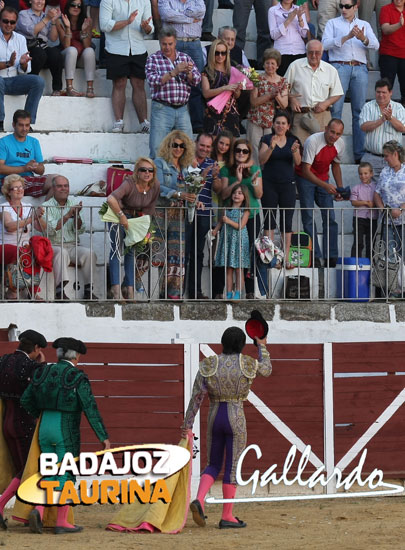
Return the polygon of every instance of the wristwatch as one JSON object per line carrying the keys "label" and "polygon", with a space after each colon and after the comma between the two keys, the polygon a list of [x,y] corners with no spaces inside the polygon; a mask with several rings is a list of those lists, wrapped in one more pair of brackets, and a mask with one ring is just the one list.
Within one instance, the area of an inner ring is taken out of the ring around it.
{"label": "wristwatch", "polygon": [[7,60],[6,63],[6,68],[9,68],[11,65],[10,60]]}
{"label": "wristwatch", "polygon": [[181,196],[181,192],[179,190],[177,193],[177,196],[180,200]]}

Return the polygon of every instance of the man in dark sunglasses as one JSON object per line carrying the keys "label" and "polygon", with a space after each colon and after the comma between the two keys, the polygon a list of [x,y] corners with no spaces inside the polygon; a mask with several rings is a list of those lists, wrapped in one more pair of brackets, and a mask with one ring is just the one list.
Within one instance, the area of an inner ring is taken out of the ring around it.
{"label": "man in dark sunglasses", "polygon": [[31,70],[31,58],[28,52],[26,38],[20,34],[16,33],[15,29],[18,17],[18,11],[11,7],[5,7],[0,14],[0,132],[4,131],[5,108],[4,107],[4,95],[27,95],[25,106],[25,110],[29,112],[31,116],[31,123],[35,124],[38,105],[43,93],[45,83],[41,76],[28,74]]}
{"label": "man in dark sunglasses", "polygon": [[344,96],[349,89],[350,91],[352,118],[352,128],[353,150],[355,162],[359,164],[364,151],[364,134],[360,128],[359,119],[361,110],[365,103],[368,85],[367,50],[371,49],[378,50],[379,43],[369,23],[357,18],[357,5],[356,0],[341,0],[346,3],[340,3],[341,16],[329,20],[326,25],[322,40],[323,47],[329,53],[329,61],[337,70],[345,94],[331,107],[331,114],[333,118],[341,119],[344,103]]}

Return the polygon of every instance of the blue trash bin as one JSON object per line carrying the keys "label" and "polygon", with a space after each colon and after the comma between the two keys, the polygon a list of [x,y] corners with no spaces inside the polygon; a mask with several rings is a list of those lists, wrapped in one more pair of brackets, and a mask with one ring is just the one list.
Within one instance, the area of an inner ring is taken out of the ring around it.
{"label": "blue trash bin", "polygon": [[337,298],[345,298],[353,302],[367,302],[370,298],[370,277],[371,263],[369,258],[345,257],[342,262],[342,258],[338,258],[336,270]]}

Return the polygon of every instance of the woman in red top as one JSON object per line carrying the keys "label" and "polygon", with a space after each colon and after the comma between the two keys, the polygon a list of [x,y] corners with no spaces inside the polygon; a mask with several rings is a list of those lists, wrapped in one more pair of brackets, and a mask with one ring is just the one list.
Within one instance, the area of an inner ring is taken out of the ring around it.
{"label": "woman in red top", "polygon": [[405,26],[404,28],[405,19],[404,6],[405,0],[392,0],[392,2],[381,9],[380,16],[380,23],[382,32],[382,36],[380,46],[380,56],[379,61],[381,78],[387,77],[394,86],[396,74],[398,77],[401,95],[401,103],[405,106]]}

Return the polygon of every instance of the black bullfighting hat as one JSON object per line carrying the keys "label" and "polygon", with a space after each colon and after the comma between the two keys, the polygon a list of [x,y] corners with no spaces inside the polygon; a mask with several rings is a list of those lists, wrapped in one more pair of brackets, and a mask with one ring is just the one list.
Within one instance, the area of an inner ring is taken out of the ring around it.
{"label": "black bullfighting hat", "polygon": [[267,336],[269,328],[268,324],[263,317],[259,310],[253,310],[250,317],[245,324],[245,330],[249,337],[253,339],[256,344],[255,337],[257,337],[261,339]]}
{"label": "black bullfighting hat", "polygon": [[70,337],[62,337],[55,340],[52,345],[54,349],[61,348],[65,351],[70,350],[76,351],[81,354],[86,354],[87,349],[84,343],[80,340],[75,339]]}
{"label": "black bullfighting hat", "polygon": [[21,333],[18,337],[20,341],[24,340],[28,340],[34,344],[35,345],[37,345],[42,348],[46,348],[47,346],[47,341],[45,337],[40,333],[34,330],[30,329]]}

